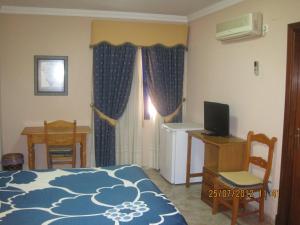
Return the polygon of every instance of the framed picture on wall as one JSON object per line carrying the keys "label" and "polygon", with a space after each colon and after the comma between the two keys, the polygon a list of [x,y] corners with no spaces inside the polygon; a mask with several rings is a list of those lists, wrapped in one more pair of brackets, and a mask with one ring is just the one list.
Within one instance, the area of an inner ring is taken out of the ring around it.
{"label": "framed picture on wall", "polygon": [[68,95],[68,56],[49,56],[35,55],[34,58],[34,91],[35,95],[41,96],[58,95],[64,96]]}

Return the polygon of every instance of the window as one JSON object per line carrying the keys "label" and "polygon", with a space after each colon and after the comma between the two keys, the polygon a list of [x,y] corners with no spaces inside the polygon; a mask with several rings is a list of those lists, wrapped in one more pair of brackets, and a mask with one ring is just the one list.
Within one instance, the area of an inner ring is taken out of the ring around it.
{"label": "window", "polygon": [[150,119],[155,119],[157,112],[151,100],[150,96],[148,96],[147,108],[149,116],[150,116]]}
{"label": "window", "polygon": [[143,91],[144,107],[144,120],[146,120],[155,119],[157,112],[151,100],[145,80],[143,80]]}

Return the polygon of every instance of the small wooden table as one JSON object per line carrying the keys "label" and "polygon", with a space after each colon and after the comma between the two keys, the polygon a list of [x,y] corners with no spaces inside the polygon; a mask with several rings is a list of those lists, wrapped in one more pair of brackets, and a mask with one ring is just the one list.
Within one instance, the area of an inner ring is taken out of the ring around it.
{"label": "small wooden table", "polygon": [[[45,143],[44,136],[44,127],[40,126],[42,127],[25,127],[22,132],[21,134],[27,136],[28,157],[29,170],[30,169],[31,170],[35,169],[35,152],[34,145],[37,144],[43,144]],[[77,126],[76,131],[76,142],[81,144],[80,145],[80,153],[81,167],[86,167],[86,151],[87,135],[90,131],[90,128],[87,126]],[[71,129],[70,131],[62,131],[65,133],[72,133]],[[51,132],[48,133],[51,134]]]}
{"label": "small wooden table", "polygon": [[[190,178],[193,177],[203,176],[202,186],[201,199],[210,205],[212,204],[212,198],[209,196],[210,190],[213,190],[213,181],[214,177],[218,176],[218,172],[233,171],[239,171],[243,169],[243,165],[245,156],[246,140],[237,137],[231,136],[228,137],[210,136],[202,134],[201,131],[194,130],[196,131],[187,131],[188,135],[187,163],[186,174],[186,187],[189,187],[190,183]],[[192,138],[197,138],[204,142],[205,146],[204,155],[204,162],[203,173],[190,173],[191,155],[191,148]]]}

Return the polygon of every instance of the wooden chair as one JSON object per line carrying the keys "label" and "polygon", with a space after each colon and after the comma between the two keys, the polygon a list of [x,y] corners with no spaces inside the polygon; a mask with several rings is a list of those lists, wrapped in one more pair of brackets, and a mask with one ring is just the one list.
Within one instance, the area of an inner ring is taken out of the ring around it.
{"label": "wooden chair", "polygon": [[[231,225],[235,225],[237,221],[237,217],[249,215],[255,213],[259,213],[259,220],[264,221],[264,207],[265,195],[272,166],[272,162],[274,147],[277,140],[275,137],[269,139],[265,134],[254,134],[251,130],[247,137],[247,141],[246,154],[244,166],[244,171],[220,173],[220,177],[214,178],[214,191],[213,208],[212,210],[213,214],[217,213],[219,204],[221,204],[232,210],[232,216]],[[251,156],[252,142],[257,142],[268,146],[268,156],[267,161],[260,157]],[[263,179],[259,178],[248,172],[250,164],[263,168],[265,171]],[[253,201],[257,202],[259,205],[259,209],[252,211],[246,211],[247,202],[248,203]],[[239,209],[241,206],[244,208],[243,212],[239,214]]]}
{"label": "wooden chair", "polygon": [[52,168],[53,164],[71,164],[74,169],[76,161],[76,121],[72,122],[69,122],[61,120],[56,120],[58,121],[50,122],[44,121],[44,128],[45,140],[47,152],[47,162],[48,168]]}

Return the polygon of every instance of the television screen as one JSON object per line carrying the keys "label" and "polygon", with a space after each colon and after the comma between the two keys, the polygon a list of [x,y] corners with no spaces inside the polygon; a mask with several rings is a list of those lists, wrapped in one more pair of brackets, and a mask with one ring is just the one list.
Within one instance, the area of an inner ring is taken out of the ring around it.
{"label": "television screen", "polygon": [[205,101],[204,104],[204,128],[210,135],[219,136],[228,136],[229,134],[229,107],[227,104],[223,104],[214,102],[209,102]]}

